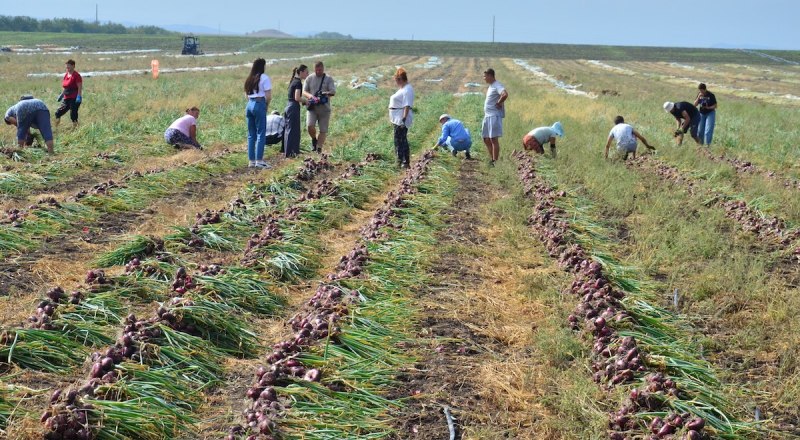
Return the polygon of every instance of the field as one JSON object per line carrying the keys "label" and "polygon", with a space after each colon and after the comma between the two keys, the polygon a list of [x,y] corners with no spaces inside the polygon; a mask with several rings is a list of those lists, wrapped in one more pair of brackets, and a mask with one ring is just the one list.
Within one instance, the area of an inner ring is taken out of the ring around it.
{"label": "field", "polygon": [[[0,439],[645,439],[787,439],[800,437],[800,197],[800,55],[796,52],[754,52],[647,48],[416,42],[333,42],[206,37],[199,41],[207,57],[180,57],[175,38],[0,33],[0,46],[11,45],[18,53],[0,53],[3,110],[24,93],[34,93],[54,109],[63,61],[71,56],[86,79],[79,129],[64,124],[57,130],[55,156],[38,147],[15,150],[14,130],[4,125],[0,138]],[[338,83],[327,156],[310,153],[306,135],[300,159],[283,159],[273,146],[267,152],[271,170],[247,169],[241,83],[254,57],[265,56],[275,89],[270,110],[284,108],[291,66],[321,59]],[[693,100],[698,81],[706,81],[720,102],[714,144],[708,148],[673,141],[674,120],[660,108],[663,101]],[[396,168],[386,107],[396,66],[406,67],[417,96],[410,171]],[[499,163],[489,167],[480,134],[484,88],[481,72],[491,66],[510,92]],[[658,150],[634,160],[603,159],[603,149],[615,115],[624,115]],[[440,130],[436,118],[449,112],[471,128],[474,161],[431,150]],[[163,141],[164,129],[189,106],[201,107],[198,132],[203,151],[177,151]],[[558,121],[566,128],[554,158],[517,152],[526,131]],[[146,72],[155,57],[164,73],[156,81]],[[350,89],[350,81],[375,83],[377,88]]]}

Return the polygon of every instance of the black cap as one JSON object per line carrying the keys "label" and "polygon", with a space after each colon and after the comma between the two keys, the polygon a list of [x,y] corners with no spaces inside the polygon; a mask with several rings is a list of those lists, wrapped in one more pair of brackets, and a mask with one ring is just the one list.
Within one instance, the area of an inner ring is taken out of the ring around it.
{"label": "black cap", "polygon": [[492,68],[490,68],[486,70],[482,73],[488,74],[492,76],[495,76],[495,70]]}

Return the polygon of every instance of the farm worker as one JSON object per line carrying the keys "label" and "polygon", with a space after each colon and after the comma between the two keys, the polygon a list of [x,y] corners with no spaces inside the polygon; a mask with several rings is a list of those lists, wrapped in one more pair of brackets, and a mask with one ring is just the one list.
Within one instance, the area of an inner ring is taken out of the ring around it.
{"label": "farm worker", "polygon": [[273,145],[281,142],[281,152],[284,152],[284,145],[283,143],[284,139],[285,119],[276,109],[267,116],[266,123],[266,145]]}
{"label": "farm worker", "polygon": [[54,144],[49,110],[44,102],[38,99],[34,99],[32,95],[23,95],[18,102],[7,110],[4,116],[4,122],[8,125],[13,125],[17,127],[17,138],[19,147],[23,147],[29,137],[31,128],[38,129],[44,138],[48,153],[54,153]]}
{"label": "farm worker", "polygon": [[664,110],[672,115],[677,121],[677,129],[674,134],[678,141],[678,145],[682,144],[684,134],[690,131],[691,137],[699,144],[703,144],[698,136],[698,129],[700,121],[700,113],[694,105],[685,101],[676,103],[667,101],[663,105]]}
{"label": "farm worker", "polygon": [[413,122],[413,115],[414,93],[413,87],[409,83],[406,70],[401,67],[397,69],[394,77],[398,90],[389,98],[389,117],[394,129],[394,144],[397,156],[398,165],[403,168],[410,168],[410,149],[407,137],[408,131]]}
{"label": "farm worker", "polygon": [[248,151],[249,167],[261,168],[271,168],[263,159],[264,150],[266,139],[266,114],[268,105],[271,98],[271,81],[268,75],[264,74],[266,62],[263,58],[258,58],[254,62],[244,84],[244,90],[248,100],[246,109]]}
{"label": "farm worker", "polygon": [[301,65],[293,69],[292,78],[289,85],[287,106],[284,112],[286,116],[284,136],[285,157],[290,158],[297,156],[300,152],[301,131],[300,126],[301,122],[300,106],[314,96],[309,93],[303,92],[303,85],[302,81],[308,77],[308,67],[302,63]]}
{"label": "farm worker", "polygon": [[700,144],[710,145],[712,141],[715,124],[715,111],[717,107],[717,101],[715,96],[712,92],[708,91],[706,84],[700,83],[698,87],[698,95],[693,105],[697,106],[700,114],[700,120],[698,128],[698,135],[700,138]]}
{"label": "farm worker", "polygon": [[56,126],[60,125],[60,118],[69,111],[71,120],[74,128],[78,126],[78,111],[82,101],[82,77],[75,69],[75,61],[70,59],[65,62],[65,74],[62,80],[63,91],[58,100],[63,104],[55,111]]}
{"label": "farm worker", "polygon": [[[333,78],[325,74],[323,61],[317,61],[314,66],[314,74],[309,76],[304,85],[303,91],[316,97],[320,102],[307,106],[307,129],[312,141],[312,151],[318,152],[322,152],[325,144],[331,113],[331,109],[330,98],[334,96],[336,92],[336,87]],[[317,123],[319,126],[319,133],[317,133],[316,127]]]}
{"label": "farm worker", "polygon": [[625,123],[623,116],[616,116],[614,120],[614,125],[609,134],[605,148],[605,158],[608,158],[609,149],[612,141],[616,139],[617,149],[618,153],[623,156],[623,160],[627,160],[629,153],[632,153],[634,160],[636,157],[637,143],[637,139],[641,140],[649,150],[655,150],[644,137],[639,134],[630,124]]}
{"label": "farm worker", "polygon": [[550,146],[551,157],[556,159],[556,136],[563,137],[564,133],[562,125],[559,121],[550,126],[545,126],[536,128],[532,130],[523,137],[523,148],[528,151],[532,150],[539,154],[544,154],[543,145],[549,142]]}
{"label": "farm worker", "polygon": [[463,123],[459,120],[453,118],[447,114],[442,114],[439,118],[439,122],[442,126],[442,133],[433,149],[435,149],[440,146],[446,146],[452,153],[455,157],[459,151],[465,151],[466,159],[471,159],[470,151],[472,143],[471,137],[468,129],[464,127]]}
{"label": "farm worker", "polygon": [[505,88],[500,82],[496,80],[494,69],[490,68],[484,71],[484,80],[489,86],[487,90],[484,108],[485,115],[482,124],[482,136],[490,156],[490,165],[494,166],[495,162],[499,159],[499,139],[503,134],[503,119],[505,115],[504,101],[508,98],[508,94]]}
{"label": "farm worker", "polygon": [[199,149],[203,149],[197,140],[197,119],[201,111],[196,106],[185,110],[185,115],[175,120],[165,132],[164,136],[167,143],[177,148],[182,148],[193,147]]}

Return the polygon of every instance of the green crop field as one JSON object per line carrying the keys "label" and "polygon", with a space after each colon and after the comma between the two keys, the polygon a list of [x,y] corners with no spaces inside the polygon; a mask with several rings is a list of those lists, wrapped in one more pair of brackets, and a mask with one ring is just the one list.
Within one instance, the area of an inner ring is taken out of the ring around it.
{"label": "green crop field", "polygon": [[[199,37],[204,56],[180,56],[181,36],[0,33],[0,91],[3,111],[29,92],[55,110],[65,60],[72,57],[85,80],[79,127],[65,122],[55,129],[55,154],[47,154],[40,144],[18,149],[13,127],[1,126],[0,145],[0,439],[429,439],[434,438],[489,439],[787,439],[800,437],[800,291],[800,65],[800,52],[522,44]],[[303,133],[301,157],[285,159],[274,145],[267,148],[268,170],[247,168],[244,80],[254,58],[266,57],[274,88],[270,110],[284,110],[292,67],[322,60],[337,86],[325,155],[310,152],[310,137]],[[707,147],[674,140],[675,120],[661,109],[664,101],[693,101],[702,80],[720,101],[714,142]],[[398,66],[407,70],[415,95],[411,169],[397,168],[387,108]],[[499,162],[490,165],[480,134],[486,88],[481,73],[491,66],[509,92]],[[616,115],[623,115],[657,150],[639,149],[637,159],[602,154]],[[463,121],[473,136],[472,160],[433,147],[441,131],[437,118],[444,112]],[[199,106],[198,138],[203,150],[177,150],[164,142],[164,130],[189,107]],[[554,157],[521,151],[524,134],[559,121],[564,128]],[[153,58],[162,72],[155,80],[149,70]]]}

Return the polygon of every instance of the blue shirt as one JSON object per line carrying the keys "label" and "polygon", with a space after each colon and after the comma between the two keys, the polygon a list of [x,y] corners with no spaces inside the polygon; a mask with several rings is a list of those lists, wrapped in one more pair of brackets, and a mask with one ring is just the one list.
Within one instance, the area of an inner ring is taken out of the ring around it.
{"label": "blue shirt", "polygon": [[38,99],[25,99],[10,107],[6,112],[4,118],[13,117],[17,119],[17,139],[25,139],[31,127],[39,129],[35,124],[35,113],[38,111],[49,111],[49,110],[44,102]]}
{"label": "blue shirt", "polygon": [[462,141],[466,139],[470,139],[470,137],[461,121],[452,118],[443,124],[442,129],[442,134],[436,145],[443,146],[449,136],[453,142]]}

